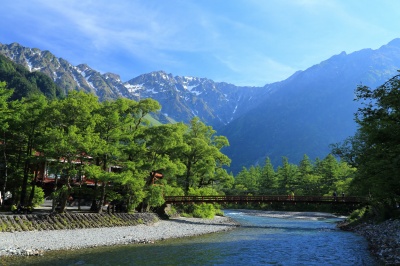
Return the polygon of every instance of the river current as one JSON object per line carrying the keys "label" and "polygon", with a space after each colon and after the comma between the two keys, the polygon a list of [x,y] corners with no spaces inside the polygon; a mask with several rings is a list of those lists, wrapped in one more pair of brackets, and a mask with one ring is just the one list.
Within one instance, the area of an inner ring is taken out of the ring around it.
{"label": "river current", "polygon": [[367,251],[367,242],[361,237],[352,233],[338,230],[335,223],[341,219],[330,215],[315,213],[291,213],[269,212],[238,210],[225,210],[225,215],[231,217],[240,223],[241,227],[231,231],[211,234],[202,236],[168,240],[149,245],[132,245],[86,249],[73,251],[51,252],[42,257],[19,258],[14,263],[24,265],[228,265],[232,266],[249,265],[378,265]]}

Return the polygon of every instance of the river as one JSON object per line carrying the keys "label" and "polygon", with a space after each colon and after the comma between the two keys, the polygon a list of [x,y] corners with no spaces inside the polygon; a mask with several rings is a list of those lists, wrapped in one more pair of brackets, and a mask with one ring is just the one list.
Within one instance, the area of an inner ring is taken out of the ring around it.
{"label": "river", "polygon": [[71,251],[60,251],[47,253],[42,257],[36,257],[18,258],[8,265],[228,265],[232,266],[249,265],[378,265],[367,250],[367,242],[361,237],[352,233],[338,230],[335,223],[341,219],[330,215],[319,213],[294,213],[266,212],[242,210],[225,210],[225,215],[231,217],[239,222],[242,226],[232,231],[217,233],[201,236],[179,239],[168,240],[148,245],[132,245],[86,249]]}

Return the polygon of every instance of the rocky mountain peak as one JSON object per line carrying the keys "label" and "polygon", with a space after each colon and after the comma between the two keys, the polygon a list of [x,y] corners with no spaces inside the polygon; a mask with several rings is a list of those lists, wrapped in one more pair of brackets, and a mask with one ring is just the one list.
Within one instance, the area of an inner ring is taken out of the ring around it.
{"label": "rocky mountain peak", "polygon": [[117,81],[117,82],[121,82],[121,80],[120,75],[109,72],[105,73],[103,76],[107,79],[109,79]]}

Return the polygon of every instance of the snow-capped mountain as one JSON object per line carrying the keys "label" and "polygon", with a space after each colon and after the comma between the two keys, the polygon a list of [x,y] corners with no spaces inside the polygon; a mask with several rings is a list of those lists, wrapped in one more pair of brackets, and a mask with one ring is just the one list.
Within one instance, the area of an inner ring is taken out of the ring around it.
{"label": "snow-capped mountain", "polygon": [[100,100],[108,100],[123,97],[136,100],[147,98],[152,98],[156,100],[162,105],[161,114],[173,121],[189,122],[195,115],[209,125],[218,126],[226,124],[238,117],[259,103],[269,91],[262,88],[250,87],[240,87],[222,82],[215,82],[209,79],[192,77],[181,77],[159,71],[141,75],[124,83],[117,74],[109,73],[102,74],[85,64],[74,66],[67,61],[54,55],[48,51],[41,51],[40,49],[24,47],[17,43],[6,45],[0,43],[0,52],[19,64],[23,65],[31,71],[40,71],[52,78],[54,82],[66,92],[70,90],[83,90],[97,95]]}
{"label": "snow-capped mountain", "polygon": [[186,77],[174,76],[161,71],[141,75],[124,83],[125,89],[126,87],[133,98],[152,98],[157,100],[162,106],[162,113],[167,116],[172,117],[177,121],[189,121],[192,117],[196,116],[212,125],[217,125],[226,124],[245,112],[261,100],[262,97],[253,97],[256,95],[261,96],[266,94],[266,91],[261,88],[245,87],[239,87],[226,83],[218,83],[206,78]]}

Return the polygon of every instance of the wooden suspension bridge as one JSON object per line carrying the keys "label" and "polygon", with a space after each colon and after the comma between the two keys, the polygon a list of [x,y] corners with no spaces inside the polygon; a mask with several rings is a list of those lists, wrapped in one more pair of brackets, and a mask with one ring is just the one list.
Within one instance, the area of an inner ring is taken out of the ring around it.
{"label": "wooden suspension bridge", "polygon": [[367,202],[367,199],[363,197],[344,197],[322,196],[299,196],[277,195],[264,195],[260,196],[168,196],[164,197],[165,203],[170,204],[200,203],[268,203],[274,203],[278,202],[287,203],[298,203],[321,204],[338,204],[355,205],[365,203]]}

